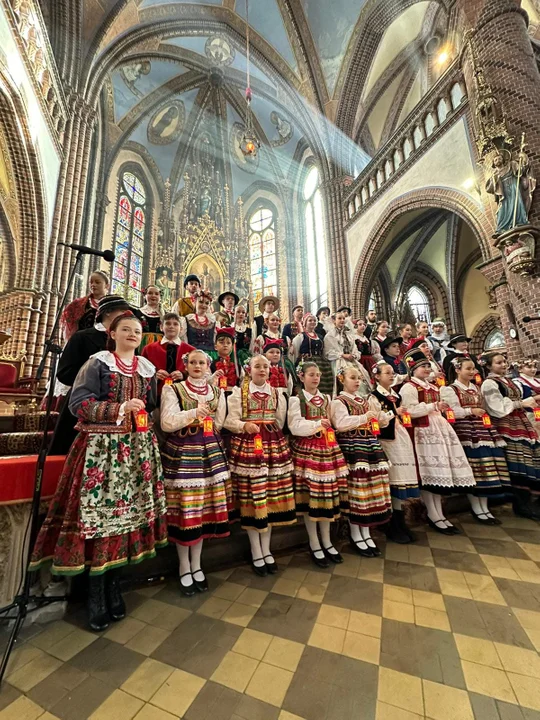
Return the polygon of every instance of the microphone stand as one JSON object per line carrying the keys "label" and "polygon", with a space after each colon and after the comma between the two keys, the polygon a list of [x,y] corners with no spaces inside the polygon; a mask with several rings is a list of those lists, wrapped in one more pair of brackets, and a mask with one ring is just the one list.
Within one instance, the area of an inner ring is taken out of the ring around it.
{"label": "microphone stand", "polygon": [[31,610],[56,602],[66,600],[66,596],[31,596],[31,578],[34,574],[27,571],[33,548],[39,529],[39,513],[41,498],[43,477],[49,446],[48,432],[54,395],[58,362],[62,349],[55,341],[62,314],[76,274],[83,256],[83,252],[78,252],[76,258],[69,275],[65,292],[59,305],[51,332],[44,344],[43,356],[36,374],[37,383],[42,379],[48,355],[51,359],[43,435],[37,459],[27,550],[23,549],[24,564],[23,569],[24,579],[20,593],[16,595],[12,603],[0,609],[0,622],[14,621],[0,664],[0,686],[5,674],[12,650],[29,611],[29,605],[32,605]]}

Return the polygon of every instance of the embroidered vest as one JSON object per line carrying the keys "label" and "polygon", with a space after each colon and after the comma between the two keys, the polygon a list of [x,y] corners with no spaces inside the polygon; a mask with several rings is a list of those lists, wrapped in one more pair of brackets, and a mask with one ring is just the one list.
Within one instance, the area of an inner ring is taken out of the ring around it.
{"label": "embroidered vest", "polygon": [[[387,412],[391,411],[395,414],[396,410],[401,404],[401,397],[397,395],[395,397],[397,398],[395,402],[391,401],[388,397],[384,395],[377,390],[372,393],[379,401],[383,410]],[[396,417],[393,417],[389,422],[388,426],[381,429],[380,438],[384,440],[395,440],[395,431]]]}
{"label": "embroidered vest", "polygon": [[[190,396],[186,390],[184,384],[181,382],[175,382],[172,386],[178,398],[181,410],[186,411],[198,408],[198,400]],[[219,396],[219,390],[212,386],[213,395],[212,399],[206,401],[210,410],[210,414],[213,418],[217,411]]]}
{"label": "embroidered vest", "polygon": [[323,395],[323,403],[319,406],[307,401],[303,392],[300,392],[298,396],[300,403],[300,408],[302,417],[308,420],[316,420],[320,418],[328,418],[328,412],[329,400],[327,395]]}
{"label": "embroidered vest", "polygon": [[268,422],[275,421],[279,398],[278,391],[272,387],[269,395],[265,393],[264,398],[256,396],[249,392],[249,382],[244,382],[241,389],[242,411],[241,422],[246,422],[250,421],[255,422],[264,420]]}
{"label": "embroidered vest", "polygon": [[[429,389],[424,388],[411,381],[407,381],[417,389],[419,403],[435,403],[439,401],[439,390],[434,386],[430,385]],[[416,418],[412,418],[412,423],[413,427],[428,427],[430,423],[429,418],[429,414],[425,416]]]}
{"label": "embroidered vest", "polygon": [[457,396],[459,400],[460,404],[463,408],[482,408],[482,399],[480,393],[476,390],[469,390],[465,391],[461,388],[453,384],[450,386]]}

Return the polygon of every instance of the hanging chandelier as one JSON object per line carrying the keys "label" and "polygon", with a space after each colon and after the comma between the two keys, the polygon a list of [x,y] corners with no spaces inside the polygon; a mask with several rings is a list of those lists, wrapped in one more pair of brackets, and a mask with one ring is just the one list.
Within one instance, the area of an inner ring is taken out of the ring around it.
{"label": "hanging chandelier", "polygon": [[250,85],[250,49],[249,16],[249,0],[246,0],[246,57],[247,61],[246,84],[245,96],[246,104],[246,109],[245,130],[239,145],[240,150],[246,158],[256,156],[260,147],[260,143],[253,129],[253,119],[251,106],[252,96],[252,91]]}

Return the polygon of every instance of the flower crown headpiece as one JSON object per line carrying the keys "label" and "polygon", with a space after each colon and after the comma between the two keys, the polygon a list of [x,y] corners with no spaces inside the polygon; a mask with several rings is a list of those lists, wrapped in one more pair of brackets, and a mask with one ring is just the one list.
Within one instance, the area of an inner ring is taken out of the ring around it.
{"label": "flower crown headpiece", "polygon": [[206,357],[208,367],[209,365],[210,367],[212,360],[212,359],[205,351],[197,349],[192,349],[182,355],[181,358],[185,366],[187,366],[188,358],[191,353],[196,352],[202,354]]}

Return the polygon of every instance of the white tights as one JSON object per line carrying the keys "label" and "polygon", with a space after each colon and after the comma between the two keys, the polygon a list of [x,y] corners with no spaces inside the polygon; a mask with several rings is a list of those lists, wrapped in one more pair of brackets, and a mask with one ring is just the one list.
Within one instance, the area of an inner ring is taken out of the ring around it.
{"label": "white tights", "polygon": [[181,578],[181,584],[187,587],[192,585],[194,579],[200,582],[204,581],[205,577],[201,569],[201,558],[203,543],[203,539],[197,543],[190,546],[176,544],[179,561],[179,576],[186,576]]}
{"label": "white tights", "polygon": [[271,536],[272,532],[272,528],[268,526],[268,529],[262,533],[252,529],[247,530],[251,548],[252,560],[255,567],[263,567],[265,564],[265,558],[269,559],[269,565],[274,561],[270,549]]}
{"label": "white tights", "polygon": [[370,528],[361,526],[354,524],[349,521],[349,525],[350,529],[351,537],[353,541],[360,549],[365,550],[369,547],[376,547],[376,545],[371,537]]}
{"label": "white tights", "polygon": [[426,507],[427,513],[430,520],[441,528],[448,527],[453,527],[451,523],[445,517],[442,507],[442,497],[428,491],[422,490],[422,498]]}
{"label": "white tights", "polygon": [[486,515],[489,519],[494,517],[489,510],[488,499],[484,497],[477,497],[471,494],[468,494],[468,498],[471,506],[471,508],[476,515]]}

